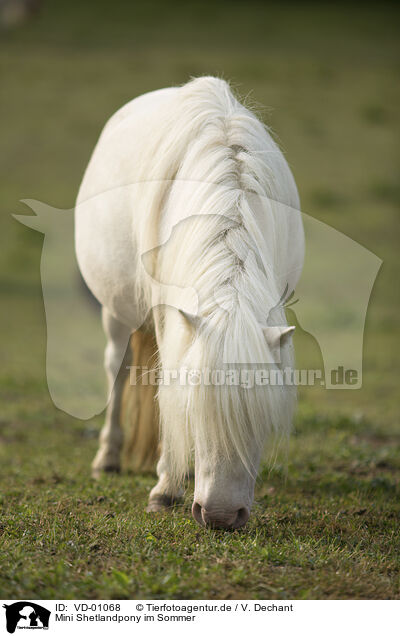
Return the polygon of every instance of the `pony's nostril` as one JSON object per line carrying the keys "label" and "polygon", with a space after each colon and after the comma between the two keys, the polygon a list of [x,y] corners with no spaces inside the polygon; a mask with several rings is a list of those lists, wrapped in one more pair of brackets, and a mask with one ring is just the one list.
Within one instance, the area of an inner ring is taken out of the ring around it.
{"label": "pony's nostril", "polygon": [[202,507],[196,502],[194,502],[192,506],[192,515],[195,520],[201,525],[204,527],[205,523],[202,516]]}
{"label": "pony's nostril", "polygon": [[244,507],[243,507],[238,510],[236,518],[234,527],[237,528],[244,526],[247,522],[250,514],[248,509]]}

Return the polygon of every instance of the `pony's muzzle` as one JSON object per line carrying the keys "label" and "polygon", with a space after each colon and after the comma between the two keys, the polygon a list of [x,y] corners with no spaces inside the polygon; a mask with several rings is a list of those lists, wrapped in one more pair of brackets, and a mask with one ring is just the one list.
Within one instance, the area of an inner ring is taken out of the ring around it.
{"label": "pony's muzzle", "polygon": [[250,512],[248,508],[244,506],[238,509],[227,511],[216,511],[208,510],[195,501],[193,502],[192,509],[192,516],[201,526],[222,529],[236,529],[245,525],[249,518]]}

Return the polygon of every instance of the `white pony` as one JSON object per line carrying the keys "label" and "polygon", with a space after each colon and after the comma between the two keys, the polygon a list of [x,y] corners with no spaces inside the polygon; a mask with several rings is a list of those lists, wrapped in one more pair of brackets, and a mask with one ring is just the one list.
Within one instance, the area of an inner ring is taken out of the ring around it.
{"label": "white pony", "polygon": [[[110,399],[93,469],[95,476],[104,470],[119,470],[122,456],[134,455],[136,468],[149,468],[156,452],[158,481],[150,494],[148,511],[164,509],[182,497],[184,479],[193,463],[195,469],[194,518],[203,526],[234,528],[244,525],[249,517],[260,459],[271,432],[289,433],[295,400],[294,387],[263,383],[249,388],[237,382],[195,382],[172,380],[157,387],[146,385],[130,387],[131,431],[124,437],[120,414],[130,366],[156,366],[160,370],[229,370],[258,369],[263,361],[271,368],[293,366],[292,328],[287,326],[283,304],[296,285],[303,265],[304,239],[296,185],[286,161],[263,124],[234,97],[227,82],[213,77],[199,77],[181,87],[159,90],[134,99],[115,114],[107,124],[94,151],[81,186],[76,207],[76,248],[79,265],[87,284],[102,305],[107,344],[105,362],[110,388]],[[181,301],[188,289],[196,299],[196,305]],[[154,292],[159,282],[161,289],[175,289],[171,297]]]}

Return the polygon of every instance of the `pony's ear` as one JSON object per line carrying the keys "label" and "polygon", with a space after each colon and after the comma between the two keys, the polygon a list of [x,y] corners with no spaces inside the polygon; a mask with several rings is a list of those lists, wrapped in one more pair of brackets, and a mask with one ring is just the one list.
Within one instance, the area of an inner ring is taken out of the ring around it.
{"label": "pony's ear", "polygon": [[202,322],[200,317],[193,314],[191,314],[180,309],[178,310],[185,319],[194,329],[198,329],[201,325],[201,321]]}
{"label": "pony's ear", "polygon": [[270,326],[262,328],[268,343],[272,348],[286,344],[290,339],[295,329],[295,326],[283,327]]}

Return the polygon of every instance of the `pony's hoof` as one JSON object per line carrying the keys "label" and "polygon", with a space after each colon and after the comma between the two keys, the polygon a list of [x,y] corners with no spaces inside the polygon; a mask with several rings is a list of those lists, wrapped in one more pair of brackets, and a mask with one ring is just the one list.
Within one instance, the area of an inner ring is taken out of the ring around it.
{"label": "pony's hoof", "polygon": [[92,478],[96,480],[100,479],[102,475],[106,474],[107,473],[113,473],[117,474],[121,472],[121,470],[119,466],[113,465],[106,465],[104,466],[93,466],[92,469]]}
{"label": "pony's hoof", "polygon": [[154,495],[149,501],[146,511],[150,513],[155,512],[160,512],[165,511],[173,507],[175,503],[177,503],[177,499],[171,496],[167,495]]}

